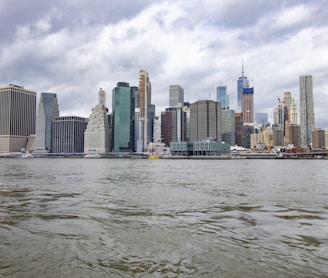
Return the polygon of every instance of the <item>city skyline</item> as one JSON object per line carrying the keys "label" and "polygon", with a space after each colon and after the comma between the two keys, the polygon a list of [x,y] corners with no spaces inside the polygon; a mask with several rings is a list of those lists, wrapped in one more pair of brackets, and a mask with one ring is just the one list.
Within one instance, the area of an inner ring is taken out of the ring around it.
{"label": "city skyline", "polygon": [[[2,33],[2,39],[0,43],[0,54],[1,86],[13,83],[38,92],[38,104],[41,91],[57,94],[61,115],[75,115],[87,118],[95,102],[96,92],[99,87],[110,93],[118,82],[127,82],[134,86],[138,86],[138,71],[143,68],[149,73],[152,84],[152,103],[156,105],[156,116],[169,105],[169,84],[179,84],[184,90],[185,100],[191,102],[208,99],[215,100],[215,91],[217,86],[227,86],[227,93],[230,97],[230,108],[237,112],[237,86],[236,81],[241,75],[241,65],[244,60],[244,73],[255,90],[254,99],[254,113],[267,113],[272,124],[273,110],[277,103],[277,96],[282,96],[284,92],[291,91],[299,108],[299,90],[298,79],[300,75],[313,75],[314,112],[316,119],[316,126],[328,130],[328,89],[326,68],[327,60],[325,53],[327,46],[328,28],[325,16],[328,8],[319,1],[274,1],[270,2],[250,1],[242,10],[237,2],[219,3],[214,0],[206,0],[190,3],[179,1],[125,1],[121,3],[99,0],[96,4],[81,0],[78,4],[58,1],[40,3],[32,0],[26,3],[4,0],[0,6],[0,29]],[[107,95],[107,107],[112,108],[111,96]]]}

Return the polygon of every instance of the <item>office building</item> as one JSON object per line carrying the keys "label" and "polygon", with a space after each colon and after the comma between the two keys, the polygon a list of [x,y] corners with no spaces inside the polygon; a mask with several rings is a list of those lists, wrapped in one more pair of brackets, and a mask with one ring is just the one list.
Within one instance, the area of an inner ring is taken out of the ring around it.
{"label": "office building", "polygon": [[136,90],[130,87],[129,83],[123,82],[118,82],[116,87],[112,90],[112,102],[113,124],[113,152],[131,152],[135,150],[135,119],[135,98]]}
{"label": "office building", "polygon": [[235,113],[235,144],[239,146],[242,146],[242,142],[243,124],[243,118],[242,113]]}
{"label": "office building", "polygon": [[87,124],[88,120],[89,119],[75,116],[66,116],[62,117],[53,117],[53,128],[52,151],[54,153],[83,153],[84,149],[84,134]]}
{"label": "office building", "polygon": [[284,146],[284,138],[283,129],[281,128],[277,128],[273,130],[273,145],[276,146]]}
{"label": "office building", "polygon": [[222,141],[221,120],[221,104],[218,102],[210,100],[203,100],[190,104],[190,139],[192,142],[205,140],[208,139],[220,142]]}
{"label": "office building", "polygon": [[315,149],[321,149],[325,148],[326,145],[325,140],[325,130],[319,128],[312,131],[312,148]]}
{"label": "office building", "polygon": [[301,138],[301,142],[302,146],[310,146],[312,142],[312,132],[315,128],[315,118],[314,114],[313,95],[313,81],[311,75],[303,75],[299,77],[300,97],[300,116]]}
{"label": "office building", "polygon": [[149,116],[149,112],[151,101],[151,84],[148,73],[144,70],[140,70],[139,75],[139,89],[137,98],[138,100],[138,117],[139,121],[137,129],[138,138],[137,143],[137,152],[143,152],[147,150],[148,143],[152,140],[151,136],[148,131],[152,129],[148,126],[151,124],[148,117]]}
{"label": "office building", "polygon": [[35,134],[36,108],[36,92],[28,90],[21,86],[12,84],[0,88],[0,152],[4,153],[19,152],[25,149],[30,135]]}
{"label": "office building", "polygon": [[53,93],[41,93],[40,99],[37,112],[36,123],[36,132],[35,147],[35,151],[40,152],[51,152],[52,138],[52,132],[53,118],[59,116],[59,110],[57,98],[57,95]]}
{"label": "office building", "polygon": [[243,88],[242,99],[242,106],[243,120],[244,124],[254,123],[254,89],[253,87],[251,88]]}
{"label": "office building", "polygon": [[182,107],[184,103],[184,89],[179,85],[170,85],[169,88],[169,107]]}
{"label": "office building", "polygon": [[227,93],[227,86],[217,86],[217,101],[221,103],[221,109],[229,109],[229,95]]}
{"label": "office building", "polygon": [[184,109],[181,107],[171,107],[164,110],[166,111],[161,112],[161,127],[162,141],[167,145],[165,146],[169,146],[171,142],[177,142],[186,141],[186,112],[182,110]]}
{"label": "office building", "polygon": [[226,144],[230,144],[232,146],[236,145],[235,144],[235,114],[233,110],[226,110],[222,109],[221,111],[222,131],[222,141],[226,143]]}
{"label": "office building", "polygon": [[249,81],[245,75],[244,74],[244,65],[242,61],[242,75],[237,81],[237,112],[241,112],[242,110],[242,105],[243,89],[249,87]]}
{"label": "office building", "polygon": [[84,153],[106,153],[110,151],[110,126],[108,113],[108,109],[106,106],[106,95],[105,91],[100,88],[98,95],[98,104],[93,108],[88,121],[87,127],[84,134]]}

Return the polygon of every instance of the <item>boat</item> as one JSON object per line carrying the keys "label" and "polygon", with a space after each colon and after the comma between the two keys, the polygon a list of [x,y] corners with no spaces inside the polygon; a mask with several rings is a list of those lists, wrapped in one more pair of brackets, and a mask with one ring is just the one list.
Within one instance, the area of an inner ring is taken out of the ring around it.
{"label": "boat", "polygon": [[21,153],[21,158],[25,159],[26,158],[33,158],[34,156],[32,154],[28,153],[23,153],[22,155]]}
{"label": "boat", "polygon": [[159,159],[160,158],[159,155],[153,154],[149,156],[149,159]]}
{"label": "boat", "polygon": [[101,155],[97,153],[93,153],[95,154],[87,154],[83,157],[85,158],[89,158],[94,159],[101,158]]}

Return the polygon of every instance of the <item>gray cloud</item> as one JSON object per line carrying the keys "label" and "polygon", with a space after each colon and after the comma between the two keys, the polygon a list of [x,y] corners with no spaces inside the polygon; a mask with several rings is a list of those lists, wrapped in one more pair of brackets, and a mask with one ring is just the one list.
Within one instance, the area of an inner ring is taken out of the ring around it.
{"label": "gray cloud", "polygon": [[153,91],[153,102],[157,107],[157,114],[168,105],[168,88],[170,84],[180,84],[185,90],[185,101],[194,101],[207,98],[215,99],[215,85],[227,85],[230,98],[230,108],[236,108],[236,81],[241,74],[241,59],[245,61],[245,72],[255,88],[255,112],[268,112],[271,119],[273,109],[277,104],[277,96],[282,97],[285,91],[291,91],[297,103],[299,99],[298,78],[300,74],[312,74],[314,78],[315,109],[317,126],[328,129],[328,113],[325,108],[328,98],[327,78],[326,74],[328,35],[326,15],[328,11],[322,0],[304,2],[296,1],[265,1],[255,0],[246,2],[238,0],[226,1],[207,0],[197,1],[116,1],[96,0],[91,2],[86,0],[76,1],[30,1],[6,0],[0,2],[0,30],[2,37],[0,44],[0,84],[16,83],[38,92],[53,92],[58,94],[61,113],[66,115],[71,114],[88,117],[97,100],[97,93],[101,86],[107,92],[107,104],[111,110],[111,91],[119,81],[129,82],[131,86],[137,86],[139,69],[144,69],[149,72]]}

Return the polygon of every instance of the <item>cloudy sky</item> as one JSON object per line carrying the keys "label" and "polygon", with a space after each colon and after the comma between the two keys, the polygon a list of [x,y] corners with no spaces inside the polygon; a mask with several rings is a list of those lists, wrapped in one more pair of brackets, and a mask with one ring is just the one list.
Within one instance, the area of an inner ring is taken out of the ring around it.
{"label": "cloudy sky", "polygon": [[138,86],[138,76],[140,68],[148,71],[152,84],[152,101],[156,106],[157,115],[167,107],[169,97],[168,88],[170,84],[178,84],[185,89],[185,101],[192,102],[203,99],[216,99],[216,85],[227,85],[231,108],[236,110],[237,94],[237,80],[241,75],[241,64],[243,58],[245,74],[254,86],[255,112],[267,112],[271,121],[273,109],[278,103],[278,97],[282,98],[285,91],[290,91],[299,104],[299,75],[312,75],[314,83],[314,98],[316,127],[328,129],[328,10],[326,0],[277,0],[273,1],[261,0],[131,0],[51,0],[0,0],[0,85],[17,84],[38,92],[48,92],[57,93],[61,115],[72,115],[88,117],[97,100],[99,88],[103,88],[107,94],[107,105],[111,111],[112,90],[120,80],[129,82],[131,86]]}

